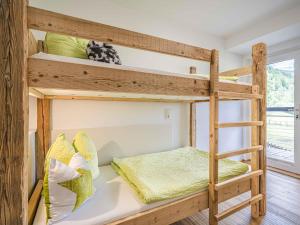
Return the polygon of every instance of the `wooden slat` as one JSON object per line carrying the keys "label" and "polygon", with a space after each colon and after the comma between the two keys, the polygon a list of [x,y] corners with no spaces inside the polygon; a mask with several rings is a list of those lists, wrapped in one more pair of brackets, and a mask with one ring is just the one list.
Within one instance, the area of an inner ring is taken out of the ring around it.
{"label": "wooden slat", "polygon": [[262,99],[263,97],[262,95],[258,94],[250,94],[244,93],[232,92],[228,92],[220,91],[217,93],[219,98],[226,99]]}
{"label": "wooden slat", "polygon": [[222,159],[230,157],[244,154],[251,153],[263,150],[263,146],[259,145],[258,146],[254,146],[249,148],[246,148],[238,150],[230,151],[222,153],[217,154],[216,158],[218,159]]}
{"label": "wooden slat", "polygon": [[28,163],[27,159],[28,153],[28,98],[27,75],[28,32],[26,23],[27,17],[27,0],[21,0],[15,1],[7,0],[1,0],[0,5],[0,225],[22,225],[27,224],[28,190],[28,181],[27,177],[28,171]]}
{"label": "wooden slat", "polygon": [[219,100],[216,94],[218,90],[219,86],[219,80],[218,76],[219,70],[219,55],[218,51],[214,50],[212,52],[212,57],[210,67],[210,102],[209,133],[209,217],[210,225],[216,225],[217,223],[215,216],[218,212],[218,194],[214,188],[214,187],[218,182],[218,160],[215,159],[216,155],[218,152],[218,130],[216,126],[218,122],[219,114]]}
{"label": "wooden slat", "polygon": [[[267,48],[264,43],[260,43],[253,46],[252,51],[252,63],[253,85],[258,85],[260,94],[264,96],[259,105],[259,109],[260,120],[264,122],[264,125],[260,128],[259,133],[259,144],[265,146],[266,146],[266,96],[267,76],[266,72],[267,56]],[[260,152],[260,162],[259,160],[260,168],[265,172],[260,178],[259,187],[260,185],[260,193],[263,194],[263,199],[260,203],[260,214],[261,216],[265,215],[266,211],[266,149],[264,146],[264,150]]]}
{"label": "wooden slat", "polygon": [[28,225],[34,224],[33,223],[33,221],[38,207],[41,195],[41,194],[43,187],[43,180],[39,180],[32,194],[28,203]]}
{"label": "wooden slat", "polygon": [[218,190],[223,189],[231,185],[234,185],[234,183],[239,182],[241,182],[245,180],[251,179],[251,178],[259,176],[263,174],[263,170],[255,170],[257,171],[252,171],[248,173],[230,179],[219,183],[215,185],[215,190]]}
{"label": "wooden slat", "polygon": [[219,128],[239,127],[250,126],[262,126],[263,124],[263,122],[261,121],[250,121],[248,122],[240,122],[224,123],[220,123],[215,125]]}
{"label": "wooden slat", "polygon": [[230,208],[225,210],[217,215],[216,216],[217,221],[219,221],[241,210],[242,209],[247,207],[258,202],[262,199],[262,195],[260,194],[259,194],[255,196],[236,205]]}
{"label": "wooden slat", "polygon": [[95,40],[108,43],[111,43],[128,47],[146,50],[178,56],[194,59],[207,61],[209,62],[211,58],[211,52],[210,50],[181,43],[157,37],[110,26],[103,24],[77,18],[57,13],[31,7],[28,7],[28,26],[29,28],[43,31],[52,32],[68,35],[79,37],[91,40]]}
{"label": "wooden slat", "polygon": [[252,73],[252,68],[250,67],[242,67],[244,68],[240,68],[236,69],[223,72],[220,73],[219,76],[239,76],[248,75]]}
{"label": "wooden slat", "polygon": [[37,99],[37,122],[36,143],[36,167],[37,179],[43,179],[44,175],[44,164],[46,155],[50,146],[51,140],[51,134],[50,130],[51,119],[50,114],[51,108],[51,100],[47,99]]}

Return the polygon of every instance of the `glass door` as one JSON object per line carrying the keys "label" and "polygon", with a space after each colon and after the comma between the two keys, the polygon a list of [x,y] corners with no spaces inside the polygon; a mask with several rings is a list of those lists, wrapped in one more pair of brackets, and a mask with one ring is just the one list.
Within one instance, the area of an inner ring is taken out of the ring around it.
{"label": "glass door", "polygon": [[294,163],[294,149],[295,145],[294,141],[295,137],[294,128],[294,64],[295,60],[293,59],[278,62],[268,65],[267,70],[267,143],[268,147],[267,152],[267,157],[275,160],[279,160]]}
{"label": "glass door", "polygon": [[300,94],[300,53],[299,51],[271,58],[267,70],[267,165],[284,170],[300,174],[300,153],[299,149],[300,143],[300,129],[299,116]]}

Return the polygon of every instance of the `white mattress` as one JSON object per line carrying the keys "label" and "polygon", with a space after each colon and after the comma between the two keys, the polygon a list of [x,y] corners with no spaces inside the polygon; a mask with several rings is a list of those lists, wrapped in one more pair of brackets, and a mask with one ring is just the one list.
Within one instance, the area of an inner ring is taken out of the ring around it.
{"label": "white mattress", "polygon": [[[177,200],[175,199],[148,204],[145,204],[141,202],[127,183],[119,176],[118,176],[110,166],[99,167],[100,171],[100,175],[94,182],[96,189],[95,195],[71,215],[59,222],[54,224],[61,225],[103,225],[134,214],[145,211],[170,202]],[[33,225],[46,225],[46,211],[43,198],[42,197],[34,220]]]}

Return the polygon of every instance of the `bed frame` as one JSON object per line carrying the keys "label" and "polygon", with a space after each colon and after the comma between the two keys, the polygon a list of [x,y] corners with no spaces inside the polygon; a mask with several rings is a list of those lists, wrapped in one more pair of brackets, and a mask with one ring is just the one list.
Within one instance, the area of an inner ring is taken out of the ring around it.
{"label": "bed frame", "polygon": [[[249,68],[245,68],[219,73],[219,56],[217,50],[210,50],[110,26],[39,9],[28,6],[26,0],[13,1],[3,0],[0,6],[1,21],[0,26],[0,94],[1,112],[0,155],[1,159],[0,168],[0,224],[7,225],[20,225],[31,224],[39,201],[43,183],[39,181],[29,201],[27,187],[28,93],[38,97],[37,161],[37,173],[38,179],[43,179],[43,164],[50,142],[51,99],[82,99],[128,101],[135,101],[188,102],[190,106],[190,144],[195,147],[195,104],[204,100],[196,100],[191,97],[201,97],[210,102],[209,190],[182,199],[114,222],[109,225],[163,225],[172,223],[184,218],[209,207],[209,224],[214,225],[224,218],[250,205],[253,219],[266,214],[266,158],[265,154],[266,138],[266,45],[261,43],[253,46],[252,51],[252,85],[219,82],[219,75],[229,76],[230,75],[239,76],[250,72]],[[203,80],[185,77],[166,76],[162,74],[125,70],[39,59],[28,57],[41,49],[41,42],[37,43],[28,29],[54,32],[94,40],[171,55],[205,61],[210,64],[210,80]],[[229,127],[245,127],[252,127],[251,147],[224,153],[218,153],[218,130]],[[247,153],[251,153],[251,163],[252,171],[244,175],[219,183],[217,179],[218,175],[218,160],[224,158]],[[218,123],[219,106],[219,100],[241,100],[250,99],[252,108],[251,121],[228,123]],[[141,94],[147,94],[152,96],[142,98],[124,97],[120,98],[110,97],[72,95],[80,90]],[[251,198],[233,207],[222,212],[218,212],[218,203],[239,195],[251,190]],[[69,96],[49,96],[41,92],[38,88],[61,89],[69,90]],[[190,97],[190,100],[178,98],[170,100],[169,96],[181,96]],[[158,95],[166,97],[151,98]]]}

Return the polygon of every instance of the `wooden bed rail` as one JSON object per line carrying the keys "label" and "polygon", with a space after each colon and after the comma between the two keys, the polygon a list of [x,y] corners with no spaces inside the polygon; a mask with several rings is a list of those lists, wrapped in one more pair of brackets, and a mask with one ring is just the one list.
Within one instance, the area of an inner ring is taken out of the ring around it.
{"label": "wooden bed rail", "polygon": [[39,180],[37,184],[34,189],[34,190],[29,200],[28,205],[28,225],[30,225],[32,224],[38,207],[42,191],[43,187],[43,180]]}
{"label": "wooden bed rail", "polygon": [[252,73],[252,68],[250,67],[244,67],[236,69],[226,71],[219,73],[219,76],[235,76],[239,77],[237,76],[251,75]]}
{"label": "wooden bed rail", "polygon": [[177,42],[153,36],[127,30],[78,18],[36,8],[32,7],[28,7],[28,28],[49,32],[53,32],[93,40],[134,48],[152,51],[171,55],[184,57],[199,60],[207,61],[209,62],[211,58],[211,50],[206,49]]}

